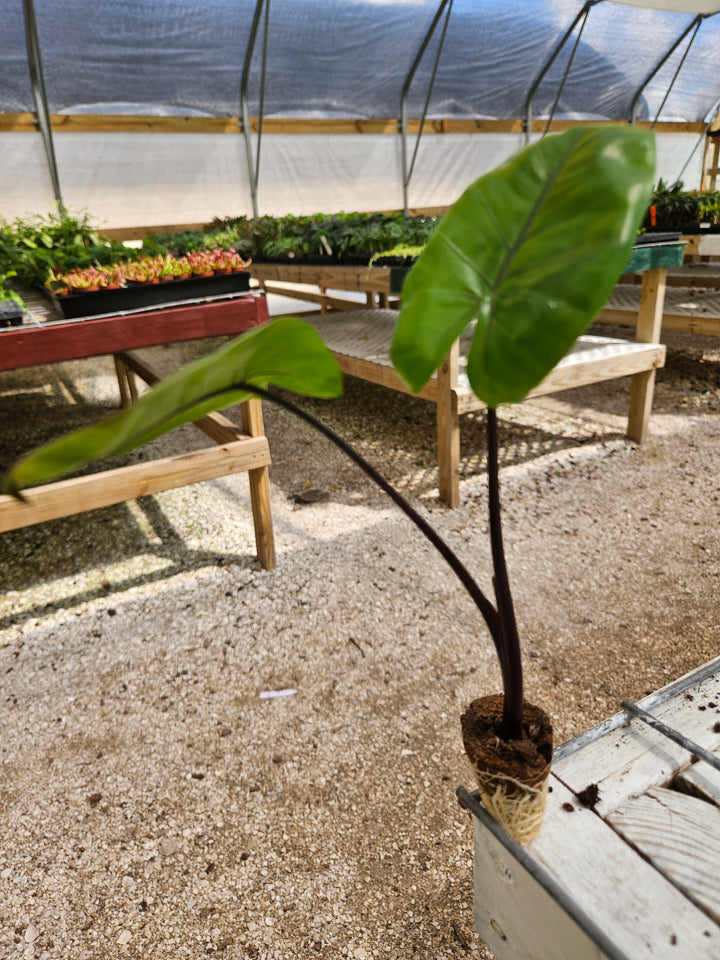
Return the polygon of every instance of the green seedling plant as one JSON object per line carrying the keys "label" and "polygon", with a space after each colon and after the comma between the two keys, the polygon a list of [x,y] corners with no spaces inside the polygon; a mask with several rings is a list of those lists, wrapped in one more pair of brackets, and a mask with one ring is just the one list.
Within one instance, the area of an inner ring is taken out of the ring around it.
{"label": "green seedling plant", "polygon": [[173,374],[115,417],[41,448],[16,464],[3,479],[2,491],[22,497],[21,490],[73,471],[89,461],[124,453],[206,413],[258,396],[291,410],[344,450],[397,504],[441,553],[470,595],[489,629],[500,662],[504,700],[500,737],[511,742],[528,737],[523,725],[523,679],[520,643],[503,551],[498,474],[497,407],[522,400],[552,369],[599,312],[627,262],[653,187],[655,141],[651,133],[630,127],[584,127],[541,140],[470,186],[437,226],[406,281],[392,349],[393,364],[415,393],[421,390],[469,324],[476,326],[466,363],[471,388],[487,406],[489,504],[494,602],[480,589],[459,558],[401,494],[339,436],[272,387],[326,398],[341,393],[341,377],[335,360],[310,326],[292,318],[276,319]]}
{"label": "green seedling plant", "polygon": [[0,301],[10,301],[14,302],[24,310],[26,309],[26,304],[18,293],[5,285],[7,281],[16,275],[16,271],[10,270],[5,273],[0,275]]}

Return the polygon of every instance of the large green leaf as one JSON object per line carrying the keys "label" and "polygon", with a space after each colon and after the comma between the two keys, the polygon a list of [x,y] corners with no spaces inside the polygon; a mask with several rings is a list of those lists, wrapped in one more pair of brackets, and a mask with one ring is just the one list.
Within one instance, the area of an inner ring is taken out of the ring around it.
{"label": "large green leaf", "polygon": [[550,372],[601,309],[628,260],[638,226],[648,204],[654,177],[654,137],[650,132],[628,127],[585,127],[542,139],[472,185],[447,213],[405,282],[402,307],[391,352],[395,367],[414,391],[419,391],[449,352],[451,346],[474,318],[478,322],[468,356],[467,374],[474,392],[489,406],[520,400]]}
{"label": "large green leaf", "polygon": [[206,414],[249,398],[252,394],[236,387],[241,382],[264,388],[271,384],[300,393],[323,397],[338,396],[342,391],[342,376],[334,358],[313,328],[297,319],[281,318],[247,333],[205,357],[182,368],[155,386],[128,409],[96,425],[79,431],[41,448],[17,463],[2,480],[2,493],[17,494],[22,487],[39,484],[72,471],[89,462],[124,453],[152,440],[174,428],[202,417]]}

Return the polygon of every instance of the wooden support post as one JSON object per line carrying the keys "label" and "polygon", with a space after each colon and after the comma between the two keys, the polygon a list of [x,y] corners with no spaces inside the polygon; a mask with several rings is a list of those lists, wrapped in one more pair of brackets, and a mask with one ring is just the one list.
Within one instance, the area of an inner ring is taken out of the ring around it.
{"label": "wooden support post", "polygon": [[120,400],[122,408],[127,409],[131,403],[131,397],[128,373],[128,369],[120,356],[116,354],[113,357],[120,395]]}
{"label": "wooden support post", "polygon": [[[264,466],[248,471],[253,518],[255,528],[256,544],[259,560],[266,569],[273,569],[276,564],[270,497],[268,467]],[[251,437],[265,436],[261,403],[259,399],[245,401],[241,406],[243,430]]]}
{"label": "wooden support post", "polygon": [[[644,271],[642,284],[636,331],[636,340],[651,343],[660,343],[667,268]],[[627,436],[639,443],[644,443],[653,399],[656,370],[652,369],[632,375]]]}
{"label": "wooden support post", "polygon": [[437,413],[439,496],[450,507],[459,506],[459,478],[460,436],[457,392],[459,360],[459,341],[455,341],[448,356],[438,368],[437,377]]}

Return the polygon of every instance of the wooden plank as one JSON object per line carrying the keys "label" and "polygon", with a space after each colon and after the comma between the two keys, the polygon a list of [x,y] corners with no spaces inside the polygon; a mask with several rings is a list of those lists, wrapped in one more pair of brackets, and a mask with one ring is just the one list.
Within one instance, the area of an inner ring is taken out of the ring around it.
{"label": "wooden plank", "polygon": [[[346,355],[333,350],[333,354],[343,373],[404,393],[411,395],[413,393],[391,366]],[[420,392],[418,396],[435,402],[437,395],[436,380],[432,379]]]}
{"label": "wooden plank", "polygon": [[[50,121],[55,132],[82,133],[120,132],[139,133],[237,134],[242,132],[242,120],[238,117],[220,117],[72,114],[50,114]],[[270,134],[383,134],[396,136],[399,128],[399,118],[380,118],[376,119],[346,118],[263,117],[263,131]],[[423,132],[427,134],[478,133],[522,133],[525,121],[521,118],[442,118],[424,120]],[[0,113],[0,131],[37,132],[37,126],[34,114],[30,113]],[[670,121],[659,121],[654,128],[659,132],[680,132],[701,133],[705,132],[705,123]],[[587,124],[619,125],[617,121],[554,120],[549,129],[559,132],[575,126]],[[416,117],[407,120],[409,134],[417,134],[421,121]],[[532,121],[532,132],[543,133],[546,127],[546,120]],[[258,133],[258,118],[249,118],[250,132]],[[650,128],[649,122],[638,122],[636,126]]]}
{"label": "wooden plank", "polygon": [[542,882],[531,883],[522,873],[523,851],[516,857],[513,842],[494,845],[483,834],[484,826],[477,827],[480,838],[475,847],[475,913],[478,932],[500,960],[591,960],[609,955],[637,960],[678,960],[720,957],[720,929],[678,889],[631,848],[613,829],[588,808],[583,807],[561,782],[551,777],[552,787],[541,835],[524,849],[531,864],[536,865],[571,902],[574,915],[586,918],[600,933],[598,939],[607,944],[606,950],[579,935],[577,920],[562,907],[556,896],[542,896]]}
{"label": "wooden plank", "polygon": [[293,284],[303,284],[336,290],[352,290],[362,292],[391,293],[390,285],[391,271],[389,267],[345,266],[294,264],[254,263],[250,266],[251,277],[263,283],[267,281],[277,281]]}
{"label": "wooden plank", "polygon": [[452,508],[458,506],[460,501],[459,482],[460,438],[457,393],[459,366],[459,343],[456,339],[448,356],[439,367],[436,376],[436,403],[438,455],[438,486],[440,499]]}
{"label": "wooden plank", "polygon": [[358,302],[331,296],[320,292],[309,291],[295,287],[277,286],[271,282],[263,282],[262,286],[266,293],[298,300],[313,302],[324,307],[340,311],[358,309]]}
{"label": "wooden plank", "polygon": [[699,255],[699,249],[700,239],[699,235],[681,235],[681,240],[685,245],[685,261],[691,261]]}
{"label": "wooden plank", "polygon": [[269,446],[266,437],[256,437],[202,450],[40,486],[24,491],[26,501],[22,502],[10,496],[0,496],[0,532],[14,529],[111,505],[200,481],[267,466],[270,462]]}
{"label": "wooden plank", "polygon": [[666,351],[662,344],[641,344],[606,338],[585,336],[580,338],[574,352],[565,357],[538,386],[528,396],[534,397],[655,369],[663,365]]}
{"label": "wooden plank", "polygon": [[[249,470],[249,482],[258,558],[266,569],[274,569],[276,562],[275,547],[272,520],[268,468],[266,464],[256,469]],[[264,437],[264,427],[261,403],[259,399],[254,399],[241,404],[243,427],[251,437]]]}
{"label": "wooden plank", "polygon": [[631,844],[716,921],[720,923],[720,874],[717,867],[720,862],[720,809],[702,800],[662,788],[654,788],[641,796],[633,798],[608,817],[608,822]]}
{"label": "wooden plank", "polygon": [[213,224],[203,223],[187,223],[130,227],[103,228],[101,232],[104,237],[121,241],[142,239],[159,234],[191,231],[206,232],[213,228]]}
{"label": "wooden plank", "polygon": [[114,355],[113,359],[119,388],[121,405],[124,410],[130,407],[131,399],[128,377],[128,370],[122,358],[118,355]]}
{"label": "wooden plank", "polygon": [[[641,288],[641,295],[636,327],[636,340],[656,344],[660,341],[664,305],[666,268],[658,268],[645,271]],[[633,377],[630,395],[627,436],[639,443],[643,443],[645,439],[653,400],[655,377],[655,368],[639,372]]]}
{"label": "wooden plank", "polygon": [[252,293],[237,298],[193,304],[188,306],[69,321],[59,321],[36,327],[24,326],[3,331],[0,335],[0,370],[4,370],[118,352],[131,349],[200,338],[238,334],[259,325],[267,320],[267,307],[264,297]]}
{"label": "wooden plank", "polygon": [[592,935],[565,909],[554,883],[544,875],[541,882],[537,865],[520,850],[508,851],[503,842],[492,829],[492,824],[474,819],[474,922],[476,930],[498,960],[608,960],[618,955],[598,947]]}
{"label": "wooden plank", "polygon": [[[690,753],[637,719],[628,720],[625,714],[619,714],[605,727],[601,727],[589,742],[573,743],[554,761],[553,774],[576,794],[592,783],[598,784],[599,798],[594,809],[602,816],[608,815],[623,805],[630,796],[642,794],[651,788],[667,783],[677,772],[689,767],[692,759]],[[640,703],[656,717],[708,750],[717,750],[720,745],[720,731],[714,730],[718,718],[710,703],[720,703],[720,675],[716,672],[695,683],[691,683],[665,701],[657,702],[650,698]]]}
{"label": "wooden plank", "polygon": [[[720,317],[700,315],[693,316],[681,314],[663,313],[663,329],[696,335],[720,335]],[[594,322],[604,324],[634,327],[637,315],[628,309],[612,308],[604,308],[602,312],[595,318]]]}
{"label": "wooden plank", "polygon": [[673,778],[672,785],[673,789],[695,796],[720,806],[720,771],[705,763],[696,763],[678,774]]}

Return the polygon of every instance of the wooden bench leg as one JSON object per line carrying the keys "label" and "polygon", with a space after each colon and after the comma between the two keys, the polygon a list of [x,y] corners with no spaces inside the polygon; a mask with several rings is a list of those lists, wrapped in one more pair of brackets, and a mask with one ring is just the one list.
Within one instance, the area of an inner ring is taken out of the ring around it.
{"label": "wooden bench leg", "polygon": [[[264,467],[248,470],[252,509],[258,558],[262,565],[269,570],[274,568],[276,563],[270,497],[268,468]],[[264,436],[264,428],[261,402],[257,399],[251,399],[241,405],[243,430],[251,437]]]}
{"label": "wooden bench leg", "polygon": [[117,354],[113,356],[115,368],[120,394],[121,406],[126,409],[137,400],[138,395],[137,386],[135,382],[133,373],[123,360],[121,356]]}
{"label": "wooden bench leg", "polygon": [[[660,342],[665,293],[667,268],[644,271],[643,276],[636,332],[636,340],[655,344]],[[633,375],[630,396],[627,436],[639,443],[643,443],[646,437],[648,423],[652,405],[656,373],[654,369]]]}
{"label": "wooden bench leg", "polygon": [[460,434],[457,395],[456,390],[458,375],[459,345],[457,341],[453,346],[449,355],[439,368],[437,375],[437,423],[438,445],[438,482],[440,499],[451,507],[459,506],[459,484]]}

